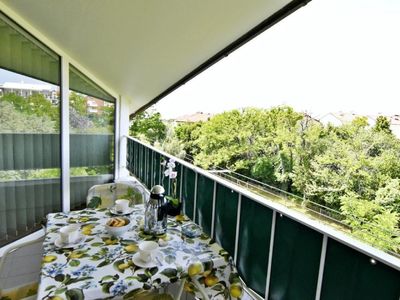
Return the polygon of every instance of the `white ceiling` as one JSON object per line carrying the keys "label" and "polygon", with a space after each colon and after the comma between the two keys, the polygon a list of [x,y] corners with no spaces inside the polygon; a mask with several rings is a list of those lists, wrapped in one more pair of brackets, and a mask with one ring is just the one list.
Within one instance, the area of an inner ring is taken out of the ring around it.
{"label": "white ceiling", "polygon": [[95,76],[130,102],[131,113],[146,104],[195,68],[287,4],[291,0],[132,0],[37,0],[33,1],[21,0],[0,0],[7,6],[13,10]]}

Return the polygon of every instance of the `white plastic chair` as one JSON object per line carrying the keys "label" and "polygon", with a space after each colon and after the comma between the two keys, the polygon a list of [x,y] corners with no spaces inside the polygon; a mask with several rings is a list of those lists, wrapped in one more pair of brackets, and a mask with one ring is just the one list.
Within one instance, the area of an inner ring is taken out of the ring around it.
{"label": "white plastic chair", "polygon": [[8,296],[7,297],[12,300],[17,299],[36,299],[37,288],[40,277],[40,273],[42,258],[44,237],[31,241],[21,243],[8,249],[0,259],[0,298]]}
{"label": "white plastic chair", "polygon": [[119,182],[97,185],[93,186],[88,190],[87,201],[87,206],[90,208],[108,208],[114,205],[115,200],[120,199],[127,199],[131,201],[131,205],[142,204],[146,202],[147,194],[144,187],[138,183],[123,181],[117,181]]}

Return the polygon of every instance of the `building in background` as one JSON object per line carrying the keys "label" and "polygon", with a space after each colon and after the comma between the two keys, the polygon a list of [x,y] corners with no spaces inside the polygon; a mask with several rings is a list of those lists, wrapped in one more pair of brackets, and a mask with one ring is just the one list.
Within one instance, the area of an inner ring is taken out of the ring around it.
{"label": "building in background", "polygon": [[87,112],[93,114],[99,114],[103,112],[103,107],[108,107],[113,106],[113,104],[96,98],[89,96],[85,96],[87,101]]}
{"label": "building in background", "polygon": [[204,122],[209,120],[213,115],[210,113],[197,112],[193,114],[189,114],[178,117],[170,121],[173,121],[179,124],[180,123],[187,123]]}
{"label": "building in background", "polygon": [[364,115],[358,114],[351,112],[331,112],[326,114],[319,118],[319,121],[324,125],[330,124],[334,126],[339,126],[351,123],[355,119],[359,117],[366,117],[369,125],[371,127],[375,126],[376,120],[379,116],[383,116],[387,118],[390,122],[390,128],[392,132],[396,137],[400,138],[400,115],[396,114],[389,116],[381,114],[373,115]]}
{"label": "building in background", "polygon": [[38,84],[19,82],[6,82],[0,85],[0,96],[12,93],[25,98],[37,94],[42,94],[43,96],[54,104],[57,104],[59,100],[59,92],[55,88],[50,85],[46,84]]}

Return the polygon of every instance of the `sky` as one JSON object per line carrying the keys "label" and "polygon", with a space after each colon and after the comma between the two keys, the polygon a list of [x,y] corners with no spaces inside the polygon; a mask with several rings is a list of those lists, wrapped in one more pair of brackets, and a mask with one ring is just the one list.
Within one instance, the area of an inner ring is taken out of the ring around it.
{"label": "sky", "polygon": [[[216,113],[236,108],[253,107],[268,108],[279,105],[290,105],[298,111],[305,111],[317,117],[330,112],[342,111],[368,115],[387,114],[400,114],[400,0],[314,0],[309,3],[234,52],[163,99],[156,105],[156,109],[167,119],[197,112]],[[22,81],[29,83],[40,83],[38,81],[2,70],[0,70],[0,83],[7,81]]]}
{"label": "sky", "polygon": [[371,115],[400,113],[400,0],[314,0],[283,20],[160,101],[155,107],[166,119],[196,112],[205,112],[216,113],[236,108],[251,107],[267,108],[279,105],[289,105],[300,111],[305,111],[316,116],[321,116],[329,112],[345,111]]}

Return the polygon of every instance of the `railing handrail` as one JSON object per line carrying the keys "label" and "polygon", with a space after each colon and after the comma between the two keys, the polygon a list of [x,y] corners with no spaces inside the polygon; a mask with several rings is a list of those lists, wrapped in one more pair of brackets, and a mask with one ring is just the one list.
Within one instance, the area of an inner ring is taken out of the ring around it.
{"label": "railing handrail", "polygon": [[197,173],[202,175],[258,203],[290,218],[306,226],[346,245],[366,255],[400,271],[400,259],[381,250],[371,246],[331,227],[310,218],[301,213],[291,209],[281,204],[275,202],[237,185],[229,181],[211,173],[201,168],[165,152],[156,148],[137,139],[129,136],[123,136],[142,145],[166,157],[175,159],[174,160],[178,163],[192,170]]}

